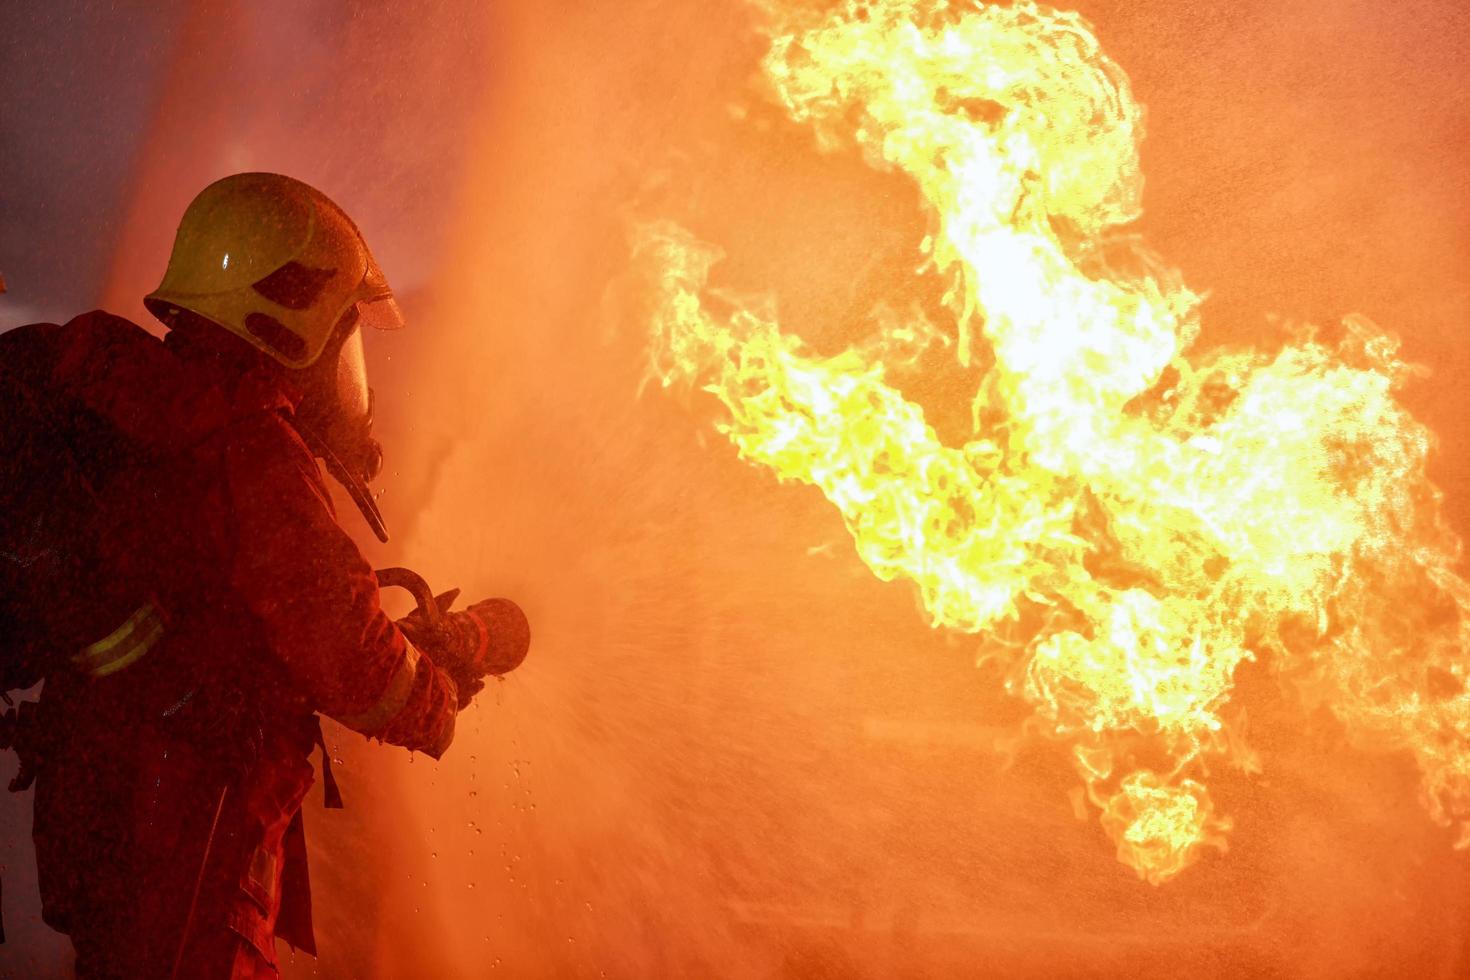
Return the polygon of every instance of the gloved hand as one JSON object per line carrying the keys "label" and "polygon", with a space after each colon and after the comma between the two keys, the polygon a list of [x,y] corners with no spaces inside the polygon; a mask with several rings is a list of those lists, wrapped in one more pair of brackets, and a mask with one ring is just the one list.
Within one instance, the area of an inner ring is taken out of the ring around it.
{"label": "gloved hand", "polygon": [[446,607],[454,599],[451,595],[440,600],[442,611],[437,623],[431,623],[422,611],[418,610],[396,623],[407,638],[455,681],[459,694],[460,707],[464,708],[483,686],[486,674],[502,675],[517,667],[526,658],[530,640],[529,624],[521,609],[509,599],[494,598],[475,603],[465,611],[449,612]]}

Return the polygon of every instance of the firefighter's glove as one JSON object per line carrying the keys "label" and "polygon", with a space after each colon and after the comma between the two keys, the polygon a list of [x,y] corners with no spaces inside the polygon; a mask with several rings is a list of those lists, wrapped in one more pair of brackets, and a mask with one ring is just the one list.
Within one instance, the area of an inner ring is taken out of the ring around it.
{"label": "firefighter's glove", "polygon": [[503,675],[516,667],[526,658],[530,640],[529,624],[522,610],[509,599],[495,598],[477,602],[464,611],[442,613],[437,623],[431,624],[422,612],[416,611],[397,623],[407,638],[455,681],[459,694],[460,706],[464,707],[483,686],[485,675]]}

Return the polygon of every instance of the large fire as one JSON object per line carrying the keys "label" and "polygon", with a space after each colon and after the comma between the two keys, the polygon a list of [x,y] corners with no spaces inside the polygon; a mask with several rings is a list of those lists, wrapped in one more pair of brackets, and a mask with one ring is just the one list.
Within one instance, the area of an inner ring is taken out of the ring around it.
{"label": "large fire", "polygon": [[[821,357],[762,308],[706,289],[719,252],[668,221],[638,226],[633,248],[650,277],[652,367],[662,385],[696,384],[723,404],[719,427],[745,459],[821,490],[842,515],[860,557],[880,579],[914,582],[934,628],[1021,638],[1008,648],[985,640],[985,655],[1004,658],[1011,691],[1032,706],[1037,728],[1065,744],[1121,860],[1156,885],[1178,874],[1231,829],[1206,786],[1212,764],[1258,769],[1233,692],[1241,665],[1260,660],[1307,706],[1326,705],[1359,746],[1413,753],[1428,813],[1470,843],[1470,695],[1464,683],[1470,592],[1455,570],[1461,548],[1423,471],[1432,436],[1394,397],[1409,371],[1394,340],[1361,318],[1349,318],[1330,340],[1316,330],[1287,330],[1277,350],[1197,351],[1199,295],[1125,230],[1139,214],[1141,113],[1123,71],[1104,54],[1082,18],[1030,4],[982,6],[943,0],[849,0],[826,12],[770,0],[760,4],[772,40],[762,67],[766,90],[793,120],[813,126],[824,147],[856,147],[873,167],[901,172],[917,185],[932,222],[922,251],[944,283],[947,324],[875,316],[872,341]],[[946,442],[896,385],[936,340],[951,347],[973,384],[971,436]]]}

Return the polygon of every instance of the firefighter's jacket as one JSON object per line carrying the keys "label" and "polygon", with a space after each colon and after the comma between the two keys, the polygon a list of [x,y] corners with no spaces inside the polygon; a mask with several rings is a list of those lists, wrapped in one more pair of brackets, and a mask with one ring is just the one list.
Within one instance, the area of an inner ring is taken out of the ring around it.
{"label": "firefighter's jacket", "polygon": [[[382,609],[372,569],[337,521],[321,471],[291,422],[300,395],[270,364],[240,361],[175,333],[163,342],[122,318],[95,311],[62,326],[28,326],[54,388],[75,403],[77,417],[58,421],[58,434],[100,430],[115,452],[88,456],[99,516],[98,559],[86,594],[34,598],[72,608],[71,622],[92,622],[90,642],[64,655],[42,691],[46,721],[37,786],[34,827],[45,920],[73,937],[79,956],[167,972],[193,905],[188,942],[204,951],[237,942],[262,961],[260,976],[274,971],[274,935],[313,950],[299,808],[315,776],[310,753],[322,742],[316,711],[374,738],[438,756],[451,739],[457,698],[451,680],[411,647]],[[258,975],[244,966],[227,975]]]}

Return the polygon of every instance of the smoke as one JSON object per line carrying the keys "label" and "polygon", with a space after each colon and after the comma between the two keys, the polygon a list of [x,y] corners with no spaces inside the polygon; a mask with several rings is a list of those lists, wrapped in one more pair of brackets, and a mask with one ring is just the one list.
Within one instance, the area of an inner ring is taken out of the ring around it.
{"label": "smoke", "polygon": [[[388,916],[375,963],[385,976],[416,969],[467,976],[811,975],[1225,975],[1254,971],[1326,976],[1407,958],[1431,976],[1459,969],[1458,860],[1416,803],[1412,762],[1351,755],[1329,721],[1311,727],[1274,710],[1273,680],[1246,669],[1239,683],[1255,743],[1280,758],[1267,786],[1215,772],[1213,784],[1238,821],[1228,857],[1205,860],[1164,894],[1145,894],[1096,831],[1067,808],[1068,763],[1039,745],[993,748],[1018,717],[967,647],[928,634],[909,590],[872,581],[818,494],[774,485],[698,435],[711,418],[704,404],[632,398],[643,379],[642,329],[607,330],[607,283],[624,269],[623,221],[629,201],[652,202],[728,252],[715,285],[739,294],[765,289],[818,350],[846,347],[874,298],[904,294],[924,226],[911,190],[852,155],[820,156],[807,134],[783,123],[749,87],[762,48],[743,6],[645,4],[517,17],[505,123],[482,134],[432,318],[457,325],[423,367],[438,387],[415,411],[462,425],[407,551],[445,580],[521,599],[536,630],[530,662],[470,714],[451,757],[434,772],[394,761],[406,791],[393,862],[413,899]],[[1339,243],[1399,235],[1392,211],[1365,225],[1351,189],[1375,180],[1355,123],[1339,112],[1304,127],[1296,88],[1257,89],[1248,71],[1211,58],[1212,45],[1240,53],[1225,22],[1184,23],[1176,10],[1089,10],[1151,111],[1146,225],[1160,249],[1216,287],[1205,322],[1249,325],[1210,344],[1248,341],[1267,311],[1333,316],[1358,308],[1412,336],[1410,356],[1462,357],[1413,326],[1436,314],[1400,292],[1404,279],[1447,287],[1454,238],[1366,266],[1299,259],[1329,227]],[[1298,76],[1337,78],[1334,55],[1294,51],[1284,41],[1310,12],[1252,9],[1247,23]],[[1260,214],[1302,181],[1350,189],[1307,210]],[[1383,67],[1405,53],[1352,32],[1339,48]],[[1191,175],[1204,143],[1251,177]],[[1174,80],[1202,63],[1213,84]],[[1295,126],[1261,125],[1285,111]]]}
{"label": "smoke", "polygon": [[96,285],[111,255],[138,132],[146,126],[159,76],[172,52],[168,41],[181,15],[181,2],[131,5],[132,9],[62,0],[54,3],[22,2],[0,6],[0,274],[7,280],[9,295],[0,297],[0,330],[45,319],[65,319],[74,314],[77,303],[95,304]]}

